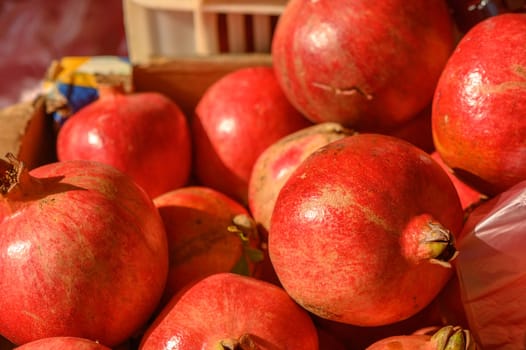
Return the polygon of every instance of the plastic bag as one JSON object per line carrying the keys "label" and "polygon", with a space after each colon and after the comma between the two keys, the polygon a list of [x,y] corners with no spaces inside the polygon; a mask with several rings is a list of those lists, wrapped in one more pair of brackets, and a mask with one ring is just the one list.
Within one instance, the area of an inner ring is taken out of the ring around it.
{"label": "plastic bag", "polygon": [[462,300],[470,328],[483,349],[526,349],[526,180],[475,208],[468,218],[457,246],[459,251],[455,264],[460,283]]}
{"label": "plastic bag", "polygon": [[47,70],[52,61],[65,56],[87,56],[106,55],[127,56],[124,26],[122,0],[55,0],[51,1],[33,0],[1,0],[0,5],[0,75],[2,79],[0,86],[0,108],[22,101],[28,100],[38,93]]}

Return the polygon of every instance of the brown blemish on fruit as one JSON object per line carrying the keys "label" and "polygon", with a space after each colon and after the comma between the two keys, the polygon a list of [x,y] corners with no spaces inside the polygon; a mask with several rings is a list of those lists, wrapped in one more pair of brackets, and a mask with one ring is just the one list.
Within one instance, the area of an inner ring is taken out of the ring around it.
{"label": "brown blemish on fruit", "polygon": [[514,73],[518,76],[523,78],[526,79],[526,67],[522,65],[518,64],[514,64],[511,68]]}

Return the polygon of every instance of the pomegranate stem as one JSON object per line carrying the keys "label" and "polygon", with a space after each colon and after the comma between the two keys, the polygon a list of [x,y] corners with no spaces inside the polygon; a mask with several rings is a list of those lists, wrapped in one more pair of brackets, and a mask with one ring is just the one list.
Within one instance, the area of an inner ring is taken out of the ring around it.
{"label": "pomegranate stem", "polygon": [[220,341],[219,346],[217,350],[256,350],[260,349],[258,345],[254,342],[252,338],[249,334],[245,333],[238,338],[240,339],[227,339]]}

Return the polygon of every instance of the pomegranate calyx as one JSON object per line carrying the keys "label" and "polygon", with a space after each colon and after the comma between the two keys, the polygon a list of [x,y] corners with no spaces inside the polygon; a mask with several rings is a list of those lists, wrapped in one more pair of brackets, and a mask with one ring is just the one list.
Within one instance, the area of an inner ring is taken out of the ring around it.
{"label": "pomegranate calyx", "polygon": [[472,336],[470,331],[457,326],[448,325],[441,328],[431,337],[431,341],[436,345],[435,350],[476,350],[477,348],[476,344]]}
{"label": "pomegranate calyx", "polygon": [[242,254],[232,269],[231,272],[247,276],[251,275],[249,265],[251,263],[258,263],[264,259],[264,255],[261,249],[255,248],[250,245],[251,241],[260,241],[256,223],[251,217],[245,214],[237,214],[232,220],[232,225],[228,226],[227,228],[229,232],[236,233],[239,237],[242,243]]}
{"label": "pomegranate calyx", "polygon": [[11,191],[20,181],[20,178],[24,169],[25,169],[23,162],[19,161],[12,153],[6,153],[6,159],[0,159],[0,194],[5,195]]}
{"label": "pomegranate calyx", "polygon": [[432,258],[430,260],[431,263],[439,264],[445,267],[451,267],[450,261],[452,261],[458,254],[454,244],[453,236],[450,231],[445,228],[440,224],[435,222],[428,222],[429,230],[424,241],[424,243],[431,254]]}
{"label": "pomegranate calyx", "polygon": [[229,339],[221,340],[217,346],[217,350],[256,350],[260,349],[249,334],[245,333],[238,338],[240,339]]}
{"label": "pomegranate calyx", "polygon": [[457,255],[457,250],[454,243],[454,237],[451,232],[429,214],[422,214],[413,217],[408,223],[402,234],[401,239],[402,248],[407,259],[416,263],[424,261],[440,265],[447,268],[451,268],[451,262]]}

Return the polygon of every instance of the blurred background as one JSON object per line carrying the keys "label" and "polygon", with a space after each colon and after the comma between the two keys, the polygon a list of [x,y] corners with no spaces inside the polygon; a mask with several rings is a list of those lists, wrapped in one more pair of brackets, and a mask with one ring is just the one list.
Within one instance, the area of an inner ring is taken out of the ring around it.
{"label": "blurred background", "polygon": [[21,100],[30,99],[38,89],[47,69],[52,61],[64,56],[107,55],[127,56],[122,4],[122,0],[0,0],[0,109]]}

